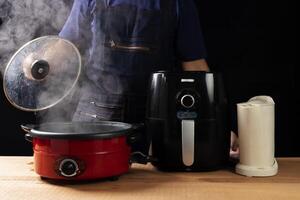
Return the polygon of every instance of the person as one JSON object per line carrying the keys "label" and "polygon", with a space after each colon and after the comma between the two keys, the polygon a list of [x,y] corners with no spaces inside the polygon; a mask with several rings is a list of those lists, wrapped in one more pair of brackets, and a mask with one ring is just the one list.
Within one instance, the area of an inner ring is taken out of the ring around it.
{"label": "person", "polygon": [[70,14],[64,26],[59,34],[60,37],[70,40],[79,48],[85,59],[85,66],[84,73],[88,82],[83,92],[73,120],[93,121],[101,118],[106,119],[129,120],[124,118],[124,102],[131,104],[128,109],[132,109],[131,118],[142,119],[132,115],[145,106],[145,99],[147,79],[151,72],[158,70],[169,70],[180,62],[183,70],[197,71],[196,70],[210,71],[205,59],[206,54],[198,16],[193,0],[80,0],[75,0]]}
{"label": "person", "polygon": [[[84,59],[84,78],[80,92],[80,96],[72,121],[84,121],[93,122],[101,120],[111,120],[132,123],[144,122],[145,118],[147,85],[151,72],[163,70],[210,71],[206,59],[206,52],[197,10],[192,0],[75,0],[68,18],[58,36],[70,40],[78,47]],[[142,147],[135,147],[146,154],[146,150]]]}
{"label": "person", "polygon": [[210,71],[206,60],[206,52],[197,10],[193,0],[75,0],[68,18],[58,36],[73,42],[79,49],[84,59],[84,79],[80,93],[80,97],[74,114],[72,118],[73,121],[82,121],[93,122],[101,120],[112,120],[133,123],[144,122],[145,112],[147,85],[150,74],[155,71],[164,70]]}

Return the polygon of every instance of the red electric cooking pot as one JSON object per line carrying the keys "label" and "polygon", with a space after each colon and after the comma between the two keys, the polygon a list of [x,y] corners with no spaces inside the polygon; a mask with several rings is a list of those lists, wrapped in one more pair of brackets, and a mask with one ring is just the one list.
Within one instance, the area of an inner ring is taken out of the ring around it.
{"label": "red electric cooking pot", "polygon": [[[103,121],[90,123],[80,122],[56,122],[22,126],[27,133],[26,138],[32,142],[33,146],[35,171],[43,177],[54,179],[60,179],[83,180],[118,176],[128,171],[131,162],[138,161],[143,163],[147,163],[147,156],[141,157],[139,152],[132,153],[130,145],[137,138],[138,126],[119,122]],[[44,36],[33,40],[22,46],[12,57],[8,63],[4,73],[3,80],[4,93],[11,104],[17,108],[22,110],[35,112],[45,110],[56,105],[72,93],[75,89],[81,73],[81,57],[77,48],[69,41],[56,36]]]}
{"label": "red electric cooking pot", "polygon": [[31,125],[21,126],[27,132],[26,136],[27,140],[32,141],[34,154],[34,163],[36,173],[43,177],[54,179],[88,180],[109,177],[117,177],[127,172],[132,161],[131,156],[132,154],[130,145],[136,140],[139,127],[144,125],[133,125],[121,122],[104,121],[100,122],[93,122],[47,123],[36,125]]}

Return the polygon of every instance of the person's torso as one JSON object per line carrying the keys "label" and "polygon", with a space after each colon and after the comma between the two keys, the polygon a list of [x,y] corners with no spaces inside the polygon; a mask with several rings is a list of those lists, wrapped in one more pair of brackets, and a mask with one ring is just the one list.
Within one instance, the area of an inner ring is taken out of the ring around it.
{"label": "person's torso", "polygon": [[[145,106],[145,97],[147,89],[148,78],[153,71],[162,70],[167,70],[175,65],[175,43],[177,19],[176,0],[95,0],[91,2],[91,8],[92,20],[91,24],[92,32],[92,45],[89,51],[88,60],[86,63],[85,71],[89,84],[85,85],[82,95],[77,114],[77,120],[88,120],[92,116],[102,116],[102,119],[113,119],[113,116],[119,117],[124,110],[132,115],[134,112]],[[78,113],[89,113],[84,115],[78,115]],[[143,116],[143,112],[135,116]]]}
{"label": "person's torso", "polygon": [[93,81],[100,78],[94,77],[102,72],[114,75],[127,76],[146,76],[150,73],[157,70],[164,70],[168,68],[173,64],[175,57],[175,49],[174,47],[176,23],[176,0],[96,0],[91,7],[92,17],[91,27],[93,36],[91,49],[90,50],[89,61],[87,64],[87,73]]}

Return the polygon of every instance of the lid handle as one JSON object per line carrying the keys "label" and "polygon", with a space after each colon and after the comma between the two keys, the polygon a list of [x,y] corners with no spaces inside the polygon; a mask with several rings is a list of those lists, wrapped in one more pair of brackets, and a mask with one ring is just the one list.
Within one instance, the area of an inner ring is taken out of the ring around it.
{"label": "lid handle", "polygon": [[36,80],[42,80],[48,75],[50,68],[49,63],[47,61],[43,60],[36,60],[32,63],[31,68],[31,73],[32,77]]}
{"label": "lid handle", "polygon": [[35,126],[32,124],[28,124],[26,125],[21,125],[21,129],[26,132],[28,133],[33,129],[34,129]]}

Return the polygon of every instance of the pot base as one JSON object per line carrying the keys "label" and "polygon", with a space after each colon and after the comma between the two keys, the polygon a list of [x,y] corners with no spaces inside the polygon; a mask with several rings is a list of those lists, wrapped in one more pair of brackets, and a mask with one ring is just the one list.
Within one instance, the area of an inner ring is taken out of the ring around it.
{"label": "pot base", "polygon": [[46,139],[34,138],[33,142],[34,146],[34,164],[35,172],[44,178],[63,180],[92,180],[113,177],[117,177],[128,172],[130,164],[129,165],[130,148],[126,142],[126,137],[119,137],[115,138],[102,140],[66,140]]}

